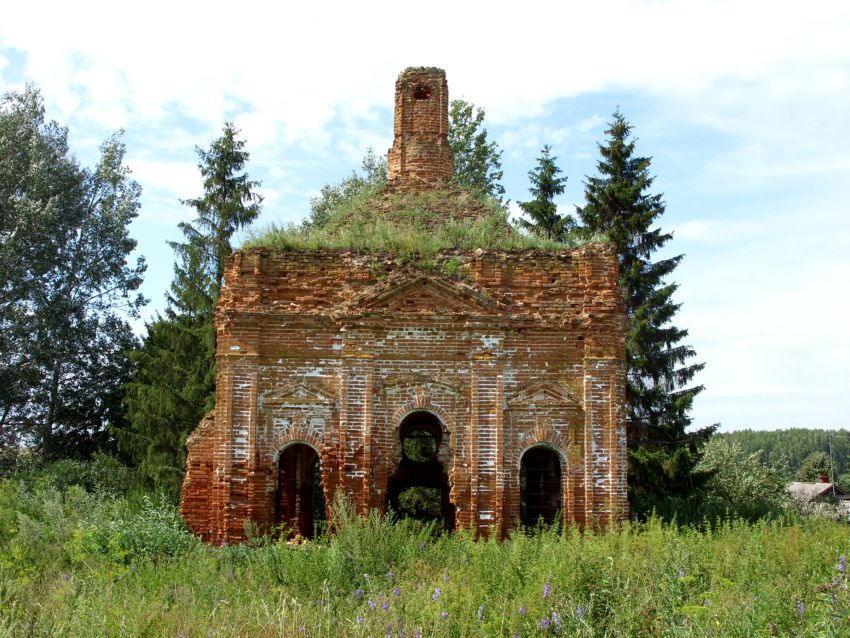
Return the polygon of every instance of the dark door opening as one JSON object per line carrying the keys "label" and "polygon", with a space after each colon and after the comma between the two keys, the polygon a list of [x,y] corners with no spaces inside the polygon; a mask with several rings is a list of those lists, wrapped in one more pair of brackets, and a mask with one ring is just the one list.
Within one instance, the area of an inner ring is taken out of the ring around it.
{"label": "dark door opening", "polygon": [[450,488],[447,473],[437,456],[442,440],[442,426],[438,418],[430,412],[416,411],[404,418],[399,427],[399,434],[402,451],[402,458],[397,469],[389,478],[387,503],[389,508],[399,516],[430,522],[437,521],[447,530],[454,529],[454,508],[450,500]]}
{"label": "dark door opening", "polygon": [[321,463],[318,455],[313,448],[305,444],[293,444],[281,452],[278,463],[278,487],[276,497],[276,507],[275,526],[283,526],[289,536],[299,535],[305,538],[313,538],[318,528],[325,524],[325,505],[321,479]]}
{"label": "dark door opening", "polygon": [[520,512],[522,526],[535,526],[542,522],[546,526],[554,523],[562,507],[562,495],[561,466],[558,454],[550,448],[537,446],[526,451],[521,460],[520,475]]}

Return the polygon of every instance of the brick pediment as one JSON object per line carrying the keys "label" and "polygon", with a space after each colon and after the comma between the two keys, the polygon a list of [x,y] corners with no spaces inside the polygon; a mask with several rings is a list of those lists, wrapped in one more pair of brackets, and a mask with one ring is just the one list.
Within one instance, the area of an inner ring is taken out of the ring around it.
{"label": "brick pediment", "polygon": [[527,385],[522,388],[511,398],[507,402],[508,409],[544,409],[554,407],[579,406],[579,404],[569,392],[567,388],[557,383],[543,381]]}
{"label": "brick pediment", "polygon": [[438,315],[490,315],[499,314],[504,306],[473,285],[434,275],[420,274],[399,274],[368,288],[346,303],[339,307],[338,314],[352,314],[374,312],[384,312],[393,314]]}
{"label": "brick pediment", "polygon": [[279,406],[294,406],[333,405],[336,399],[333,393],[322,385],[306,381],[302,381],[286,385],[267,396],[264,400],[264,405]]}

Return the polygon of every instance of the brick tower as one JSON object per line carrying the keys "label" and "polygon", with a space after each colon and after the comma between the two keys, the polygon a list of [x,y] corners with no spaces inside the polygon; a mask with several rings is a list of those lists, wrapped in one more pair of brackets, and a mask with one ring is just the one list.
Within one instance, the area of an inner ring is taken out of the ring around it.
{"label": "brick tower", "polygon": [[395,89],[394,140],[388,155],[388,179],[403,182],[421,181],[430,184],[445,184],[451,179],[453,171],[453,160],[447,137],[448,131],[448,88],[445,73],[442,69],[419,67],[407,69],[398,76]]}

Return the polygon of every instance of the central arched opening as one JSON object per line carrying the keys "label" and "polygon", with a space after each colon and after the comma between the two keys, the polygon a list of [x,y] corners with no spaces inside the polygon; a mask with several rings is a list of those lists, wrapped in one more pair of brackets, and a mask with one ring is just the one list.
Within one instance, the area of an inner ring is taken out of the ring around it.
{"label": "central arched opening", "polygon": [[278,464],[277,490],[275,501],[275,525],[290,537],[299,535],[305,538],[313,538],[318,530],[325,525],[325,504],[321,478],[321,462],[318,454],[311,446],[301,443],[295,443],[285,448],[280,454]]}
{"label": "central arched opening", "polygon": [[399,423],[398,434],[402,453],[399,465],[388,481],[387,506],[399,516],[411,518],[428,522],[437,521],[446,529],[454,529],[454,509],[450,500],[450,488],[447,472],[439,458],[440,447],[443,442],[443,426],[439,419],[431,412],[420,410],[409,414]]}
{"label": "central arched opening", "polygon": [[550,525],[555,522],[562,508],[562,475],[560,458],[556,450],[543,446],[536,446],[527,450],[522,457],[520,467],[520,513],[522,525],[531,527],[539,524]]}

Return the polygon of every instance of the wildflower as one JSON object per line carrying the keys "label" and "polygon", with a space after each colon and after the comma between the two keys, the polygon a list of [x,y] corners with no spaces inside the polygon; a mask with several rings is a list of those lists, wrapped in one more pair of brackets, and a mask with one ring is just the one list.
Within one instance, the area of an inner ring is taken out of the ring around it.
{"label": "wildflower", "polygon": [[521,606],[518,611],[518,612],[521,617],[525,617],[527,613],[527,611],[525,607],[523,606]]}
{"label": "wildflower", "polygon": [[363,597],[365,593],[363,589],[357,588],[359,589],[354,590],[353,595],[355,599],[359,600]]}
{"label": "wildflower", "polygon": [[678,576],[679,578],[683,578],[686,574],[684,568],[680,568],[678,571]]}
{"label": "wildflower", "polygon": [[551,592],[551,586],[549,582],[547,581],[544,586],[542,595],[543,599],[547,599],[550,596]]}
{"label": "wildflower", "polygon": [[367,603],[370,609],[374,611],[376,606],[374,601],[368,598]]}
{"label": "wildflower", "polygon": [[449,614],[448,611],[445,610],[441,612],[441,618],[446,619],[447,619]]}
{"label": "wildflower", "polygon": [[422,553],[424,552],[424,548],[425,548],[424,542],[420,541],[419,542],[419,552]]}
{"label": "wildflower", "polygon": [[356,624],[361,624],[363,621],[363,617],[359,615],[357,615],[355,620]]}
{"label": "wildflower", "polygon": [[485,609],[485,605],[481,604],[478,609],[477,612],[477,617],[479,622],[483,622],[485,618],[485,614],[484,613]]}
{"label": "wildflower", "polygon": [[434,589],[434,593],[432,595],[432,601],[436,601],[441,595],[442,594],[442,590],[438,587]]}
{"label": "wildflower", "polygon": [[797,601],[796,605],[801,619],[803,619],[805,612],[805,604],[801,601]]}
{"label": "wildflower", "polygon": [[448,570],[444,570],[443,577],[443,582],[446,583],[449,581],[449,577],[447,571]]}
{"label": "wildflower", "polygon": [[66,572],[64,573],[63,573],[61,577],[63,581],[69,581],[71,577],[70,573]]}
{"label": "wildflower", "polygon": [[393,632],[393,627],[392,623],[388,623],[386,627],[386,636],[392,636]]}
{"label": "wildflower", "polygon": [[838,561],[838,566],[837,568],[840,573],[844,574],[846,570],[846,559],[844,555],[840,555]]}
{"label": "wildflower", "polygon": [[393,595],[397,596],[397,597],[401,595],[401,592],[400,587],[396,586],[392,591]]}
{"label": "wildflower", "polygon": [[538,629],[545,631],[549,629],[551,624],[551,622],[549,618],[544,618],[542,619],[541,619],[538,625]]}
{"label": "wildflower", "polygon": [[584,614],[584,610],[583,606],[579,605],[577,609],[576,614],[579,620],[583,619]]}
{"label": "wildflower", "polygon": [[556,628],[560,630],[562,625],[561,619],[559,614],[558,613],[558,612],[553,611],[551,616],[552,622],[556,627]]}
{"label": "wildflower", "polygon": [[387,611],[389,608],[389,603],[385,601],[385,602],[382,603],[382,607],[381,605],[383,611]]}
{"label": "wildflower", "polygon": [[421,638],[421,633],[418,629],[414,631],[413,638]]}
{"label": "wildflower", "polygon": [[388,579],[388,580],[392,580],[394,577],[395,576],[393,571],[391,570],[389,570],[386,575]]}

